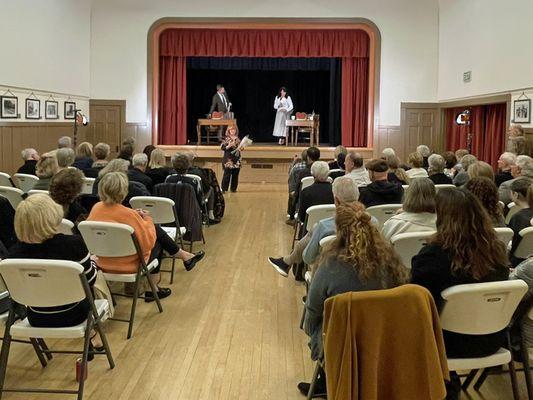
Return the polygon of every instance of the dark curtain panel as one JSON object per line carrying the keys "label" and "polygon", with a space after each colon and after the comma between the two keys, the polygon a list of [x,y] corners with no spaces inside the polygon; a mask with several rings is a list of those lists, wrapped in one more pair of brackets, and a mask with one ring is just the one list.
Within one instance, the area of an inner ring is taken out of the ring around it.
{"label": "dark curtain panel", "polygon": [[241,136],[248,134],[257,142],[273,142],[272,132],[275,116],[273,105],[278,89],[282,86],[286,86],[294,104],[294,114],[298,112],[315,113],[320,114],[321,122],[320,141],[333,146],[341,143],[340,124],[341,83],[340,60],[332,58],[263,58],[229,57],[190,57],[187,61],[187,78],[188,142],[196,142],[196,120],[204,117],[208,113],[212,98],[215,93],[217,83],[223,83],[232,103]]}

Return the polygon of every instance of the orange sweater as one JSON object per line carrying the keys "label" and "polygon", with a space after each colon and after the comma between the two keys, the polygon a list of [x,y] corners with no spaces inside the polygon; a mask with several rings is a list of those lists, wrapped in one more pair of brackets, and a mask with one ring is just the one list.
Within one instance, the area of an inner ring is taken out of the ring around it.
{"label": "orange sweater", "polygon": [[[136,211],[119,204],[110,205],[100,202],[93,206],[87,221],[110,222],[126,224],[133,228],[143,254],[145,261],[148,261],[151,251],[156,243],[156,233],[154,224],[151,217],[147,216],[144,220]],[[119,257],[98,257],[98,265],[104,272],[117,273],[136,273],[139,265],[139,258],[136,254],[131,256]]]}

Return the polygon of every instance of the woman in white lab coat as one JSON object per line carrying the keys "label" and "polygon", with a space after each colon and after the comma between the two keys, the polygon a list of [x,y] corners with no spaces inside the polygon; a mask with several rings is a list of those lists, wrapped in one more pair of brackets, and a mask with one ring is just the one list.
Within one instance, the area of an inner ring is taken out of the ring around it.
{"label": "woman in white lab coat", "polygon": [[277,110],[276,115],[273,133],[273,136],[279,138],[279,144],[281,145],[285,144],[287,133],[286,120],[289,119],[291,114],[293,110],[293,103],[291,97],[287,95],[287,90],[285,87],[281,87],[278,94],[275,99],[273,108]]}

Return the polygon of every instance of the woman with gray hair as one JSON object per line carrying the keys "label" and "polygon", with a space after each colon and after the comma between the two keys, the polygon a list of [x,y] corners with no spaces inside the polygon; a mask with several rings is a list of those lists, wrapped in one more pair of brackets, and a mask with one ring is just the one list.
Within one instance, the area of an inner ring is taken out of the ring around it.
{"label": "woman with gray hair", "polygon": [[428,169],[429,179],[435,184],[452,184],[452,179],[447,176],[444,172],[446,166],[446,162],[443,156],[436,154],[432,154],[428,159],[428,165],[429,165]]}
{"label": "woman with gray hair", "polygon": [[323,161],[315,161],[311,167],[311,174],[314,179],[314,183],[301,191],[299,203],[300,205],[298,213],[298,216],[302,224],[305,220],[306,212],[309,207],[322,204],[333,204],[334,200],[331,183],[328,181],[329,167],[327,163]]}
{"label": "woman with gray hair", "polygon": [[[107,174],[111,172],[122,172],[127,174],[128,168],[131,162],[120,158],[112,160],[102,169],[100,171],[94,183],[93,188],[93,195],[98,196],[98,185],[101,179]],[[129,198],[137,196],[150,196],[150,191],[149,193],[145,186],[137,182],[129,181],[128,188],[128,193],[124,201],[124,205],[127,206],[129,205]]]}
{"label": "woman with gray hair", "polygon": [[33,189],[38,190],[48,190],[50,185],[51,179],[59,170],[57,159],[53,152],[43,154],[39,161],[37,162],[36,167],[36,174],[38,178],[39,176],[39,181],[34,185]]}
{"label": "woman with gray hair", "polygon": [[431,154],[431,152],[430,148],[426,145],[421,145],[417,146],[416,152],[420,154],[422,156],[423,160],[423,168],[428,169],[429,166],[428,159]]}
{"label": "woman with gray hair", "polygon": [[477,158],[472,155],[468,154],[463,156],[460,160],[460,164],[457,165],[456,168],[459,172],[456,175],[453,180],[453,184],[458,187],[463,185],[467,182],[469,178],[468,172],[468,167],[476,162]]}
{"label": "woman with gray hair", "polygon": [[66,148],[61,148],[56,151],[56,156],[59,168],[61,170],[72,166],[75,160],[75,153],[73,149],[69,147],[64,147]]}
{"label": "woman with gray hair", "polygon": [[383,226],[382,233],[386,239],[390,239],[395,235],[400,233],[413,232],[432,231],[436,230],[436,221],[435,206],[436,192],[434,183],[429,178],[418,178],[411,181],[409,187],[406,191],[403,203],[402,212],[390,218]]}

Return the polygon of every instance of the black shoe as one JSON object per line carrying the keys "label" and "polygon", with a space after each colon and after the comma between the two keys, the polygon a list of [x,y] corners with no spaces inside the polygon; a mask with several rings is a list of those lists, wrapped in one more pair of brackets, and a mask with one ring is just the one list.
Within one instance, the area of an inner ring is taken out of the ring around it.
{"label": "black shoe", "polygon": [[209,224],[211,225],[215,225],[219,223],[220,223],[220,219],[209,219]]}
{"label": "black shoe", "polygon": [[204,251],[200,251],[196,253],[195,254],[193,258],[192,258],[188,261],[184,261],[183,263],[187,271],[188,271],[192,270],[195,266],[197,262],[198,262],[205,256],[205,252]]}
{"label": "black shoe", "polygon": [[[326,398],[327,400],[327,392],[325,384],[319,378],[315,386],[314,393],[311,398]],[[298,389],[302,395],[307,396],[310,388],[310,383],[304,382],[300,382],[297,386]]]}
{"label": "black shoe", "polygon": [[277,270],[277,272],[281,274],[282,276],[287,277],[290,269],[290,265],[286,264],[283,260],[283,258],[277,258],[269,257],[268,260],[271,265]]}
{"label": "black shoe", "polygon": [[[171,292],[171,288],[159,288],[158,292],[157,293],[160,300],[170,296]],[[152,291],[146,291],[145,294],[145,302],[149,303],[155,301]]]}
{"label": "black shoe", "polygon": [[294,219],[290,219],[290,218],[285,221],[285,222],[287,225],[294,226],[296,225],[296,220]]}

